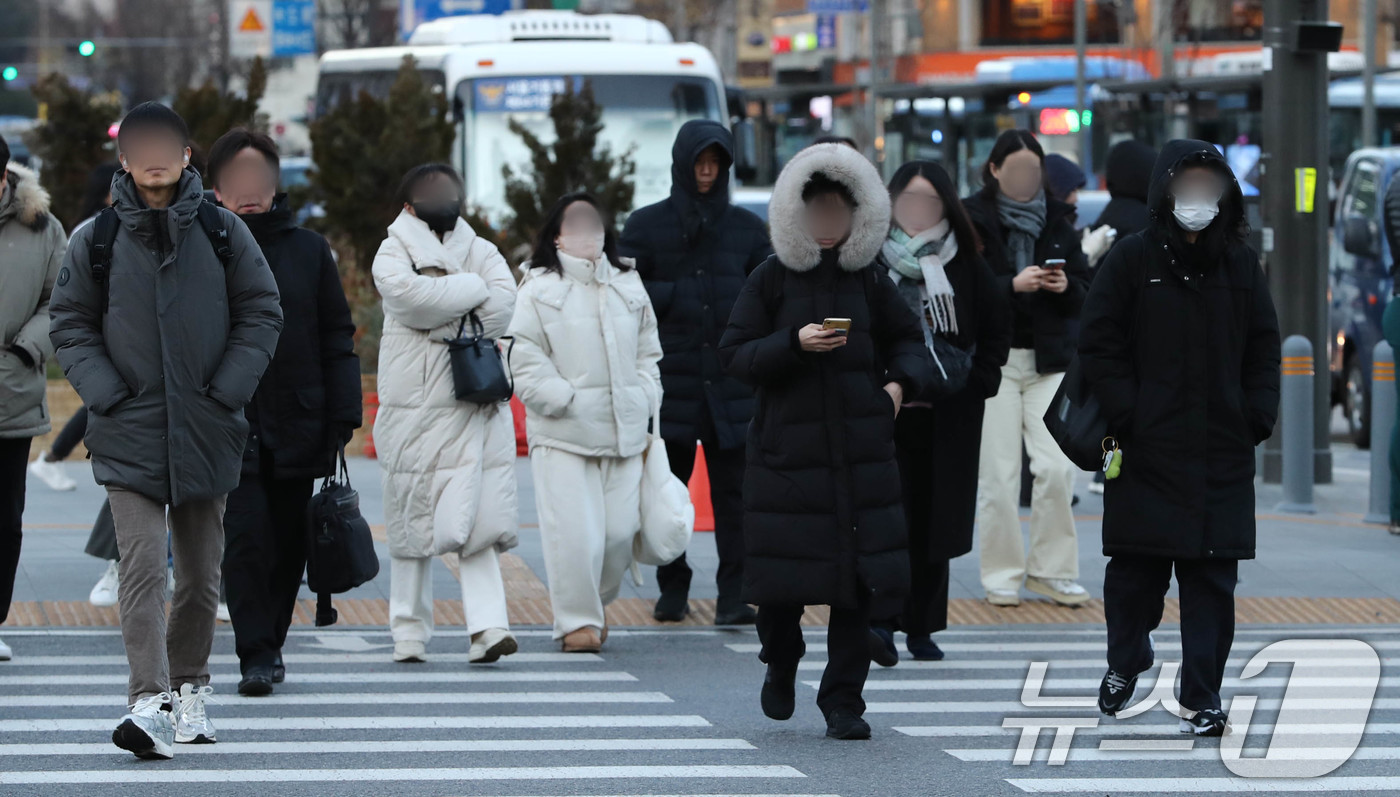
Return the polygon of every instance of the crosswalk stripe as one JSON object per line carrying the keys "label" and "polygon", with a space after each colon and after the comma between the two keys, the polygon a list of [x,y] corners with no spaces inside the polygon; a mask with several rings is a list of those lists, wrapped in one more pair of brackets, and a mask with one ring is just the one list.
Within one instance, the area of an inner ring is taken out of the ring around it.
{"label": "crosswalk stripe", "polygon": [[[1218,748],[1211,746],[1184,748],[1179,750],[1121,750],[1098,748],[1069,747],[1067,762],[1072,763],[1117,763],[1133,761],[1220,761],[1221,754]],[[1245,748],[1243,757],[1260,757],[1268,750],[1271,760],[1288,761],[1315,760],[1400,760],[1400,747],[1365,748],[1295,747],[1274,745],[1272,750],[1265,748]],[[1016,751],[1009,749],[945,749],[944,752],[965,762],[1010,763]],[[1037,751],[1033,761],[1042,762],[1052,753],[1047,745]],[[1173,740],[1190,744],[1191,739]],[[1102,745],[1115,740],[1103,740]]]}
{"label": "crosswalk stripe", "polygon": [[[668,751],[755,750],[755,746],[743,739],[676,738],[672,739],[571,739],[442,740],[393,741],[389,740],[341,741],[246,742],[222,742],[211,745],[189,745],[180,747],[179,755],[293,755],[381,753],[490,752],[607,751]],[[112,744],[64,743],[0,745],[0,756],[53,756],[110,755],[114,753]]]}
{"label": "crosswalk stripe", "polygon": [[[114,666],[125,668],[128,664],[127,657],[119,655],[66,656],[25,656],[21,654],[4,665],[6,669],[27,666],[45,667]],[[312,664],[388,664],[392,661],[388,645],[382,653],[286,653],[283,661],[289,666]],[[518,664],[551,664],[604,663],[604,658],[597,654],[531,653],[517,653],[500,660],[499,666]],[[429,652],[429,661],[437,663],[468,663],[469,653],[441,653]],[[210,667],[240,665],[236,655],[217,654],[209,656]],[[420,665],[397,665],[403,668],[412,669]],[[479,665],[484,671],[491,668],[487,665]],[[5,636],[12,636],[7,628]]]}
{"label": "crosswalk stripe", "polygon": [[[1062,710],[1068,708],[1097,708],[1097,696],[1057,696],[1057,700],[1062,701],[1062,705],[1043,708],[1029,708],[1016,701],[986,701],[872,702],[867,704],[867,713],[1013,713],[1031,710]],[[1290,708],[1302,709],[1343,710],[1369,707],[1373,710],[1400,709],[1400,698],[1378,698],[1373,701],[1361,699],[1289,698]],[[1283,698],[1259,698],[1255,704],[1255,711],[1280,708]],[[1226,711],[1230,702],[1229,696],[1225,696]]]}
{"label": "crosswalk stripe", "polygon": [[[385,673],[377,672],[307,673],[292,671],[288,677],[289,682],[300,684],[306,683],[339,684],[456,683],[522,683],[545,682],[596,683],[637,682],[636,677],[624,672],[547,672],[533,671],[517,672],[503,671],[425,672],[412,673],[396,672]],[[129,678],[120,671],[87,675],[0,675],[0,686],[72,686],[126,684]],[[211,675],[213,681],[238,682],[238,673],[214,671]]]}
{"label": "crosswalk stripe", "polygon": [[[1107,666],[1104,657],[1064,659],[1054,659],[1043,656],[1029,656],[1023,659],[958,659],[935,661],[901,660],[896,667],[872,669],[871,679],[887,674],[911,670],[1008,670],[1024,672],[1031,661],[1048,661],[1051,671],[1078,669],[1092,670],[1102,673]],[[1339,669],[1366,667],[1354,658],[1308,659],[1310,663]],[[827,660],[821,656],[807,656],[799,664],[799,670],[822,671],[827,665]],[[1400,667],[1400,657],[1381,657],[1382,668]],[[1228,658],[1226,665],[1233,668],[1243,667],[1250,659],[1246,657]]]}
{"label": "crosswalk stripe", "polygon": [[[265,706],[275,710],[279,706],[307,705],[332,706],[418,704],[468,705],[473,704],[586,704],[671,703],[675,701],[662,692],[446,692],[428,693],[366,692],[296,694],[282,693],[267,697],[247,697],[239,695],[215,696],[214,701],[227,706]],[[117,702],[112,695],[32,695],[0,697],[0,706],[29,707],[65,707],[110,706]]]}
{"label": "crosswalk stripe", "polygon": [[[805,778],[804,774],[792,767],[783,765],[659,765],[650,766],[477,767],[473,768],[383,769],[338,769],[162,770],[158,779],[163,783],[276,782],[485,781],[631,779]],[[0,785],[149,783],[153,778],[149,771],[128,769],[39,772],[0,772]]]}
{"label": "crosswalk stripe", "polygon": [[1358,791],[1400,793],[1400,777],[1378,776],[1329,776],[1313,780],[1289,779],[1171,777],[1163,778],[1068,778],[1046,779],[1006,779],[1007,783],[1027,793],[1096,793],[1100,794],[1149,793],[1195,794],[1206,793],[1309,792],[1307,793]]}
{"label": "crosswalk stripe", "polygon": [[[1019,693],[1025,685],[1025,679],[949,679],[941,680],[925,679],[871,678],[864,686],[864,692],[880,691],[987,690],[1008,690]],[[1301,689],[1345,689],[1368,688],[1377,683],[1374,678],[1320,677],[1300,677],[1290,678],[1253,678],[1249,679],[1227,678],[1222,682],[1225,687],[1248,687],[1252,689],[1280,688],[1287,687],[1295,691]],[[1064,679],[1048,678],[1041,690],[1064,690],[1097,691],[1100,679]],[[1382,677],[1378,685],[1382,688],[1400,687],[1400,677]],[[821,683],[816,680],[804,680],[804,684],[816,688]],[[1150,681],[1150,674],[1143,674],[1142,683]]]}
{"label": "crosswalk stripe", "polygon": [[[216,718],[218,730],[376,730],[399,729],[530,729],[711,727],[711,723],[699,715],[576,715],[554,716],[486,716],[464,717],[418,716],[270,717]],[[0,733],[41,732],[45,733],[110,731],[116,725],[117,717],[85,719],[0,719]]]}
{"label": "crosswalk stripe", "polygon": [[[1017,728],[1003,728],[999,724],[978,725],[896,726],[892,730],[907,736],[923,738],[1005,736],[1018,737],[1021,731]],[[1075,736],[1089,735],[1098,736],[1177,736],[1179,732],[1177,725],[1151,725],[1121,724],[1105,718],[1104,723],[1094,727],[1075,729]],[[1348,735],[1355,733],[1354,726],[1346,724],[1312,724],[1305,726],[1277,726],[1269,724],[1251,724],[1249,730],[1250,734],[1271,735],[1305,734],[1309,736]],[[1365,735],[1400,735],[1400,723],[1371,723],[1366,726]]]}
{"label": "crosswalk stripe", "polygon": [[[974,643],[952,642],[939,645],[947,653],[1005,653],[1024,651],[1045,655],[1062,652],[1105,652],[1105,642],[1069,642],[1046,640],[1033,642],[1004,642]],[[736,653],[758,653],[761,649],[761,643],[731,643],[726,646]],[[1269,644],[1251,639],[1248,644],[1235,644],[1231,650],[1236,653],[1256,652]],[[1400,650],[1400,640],[1371,640],[1367,643],[1376,650]],[[1178,638],[1155,640],[1155,650],[1178,650],[1182,647]],[[1326,656],[1323,652],[1317,656]]]}

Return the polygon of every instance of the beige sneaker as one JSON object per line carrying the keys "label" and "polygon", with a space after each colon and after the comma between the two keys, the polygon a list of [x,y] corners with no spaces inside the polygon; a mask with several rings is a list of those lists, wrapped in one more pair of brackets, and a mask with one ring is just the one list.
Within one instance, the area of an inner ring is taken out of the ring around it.
{"label": "beige sneaker", "polygon": [[986,599],[991,605],[1000,606],[1019,606],[1021,601],[1018,592],[1014,590],[988,589],[986,592]]}
{"label": "beige sneaker", "polygon": [[393,661],[403,663],[421,663],[426,662],[426,646],[424,642],[418,641],[397,641],[394,646]]}
{"label": "beige sneaker", "polygon": [[1090,600],[1090,595],[1082,586],[1070,579],[1045,579],[1029,576],[1026,581],[1026,589],[1049,598],[1060,605],[1075,606],[1083,604]]}
{"label": "beige sneaker", "polygon": [[489,628],[477,633],[473,636],[469,654],[469,663],[478,664],[494,663],[501,658],[515,653],[518,649],[518,643],[508,630],[499,628]]}

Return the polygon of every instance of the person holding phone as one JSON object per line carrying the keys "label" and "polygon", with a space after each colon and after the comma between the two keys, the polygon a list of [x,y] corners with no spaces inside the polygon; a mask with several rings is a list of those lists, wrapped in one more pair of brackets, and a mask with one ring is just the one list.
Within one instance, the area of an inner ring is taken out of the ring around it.
{"label": "person holding phone", "polygon": [[828,662],[816,699],[832,739],[862,739],[870,736],[862,693],[870,665],[869,632],[871,601],[902,597],[909,583],[905,525],[894,442],[895,419],[906,396],[918,395],[931,378],[933,365],[916,317],[876,263],[889,223],[889,199],[877,171],[857,152],[841,144],[819,144],[799,152],[779,175],[769,207],[775,253],[753,272],[735,304],[719,352],[732,375],[757,388],[758,409],[749,430],[744,492],[746,558],[742,597],[758,607],[759,658],[769,666],[761,694],[762,711],[771,719],[786,720],[794,713],[796,673],[806,649],[800,624],[806,605],[829,605]]}
{"label": "person holding phone", "polygon": [[[1074,355],[1076,320],[1088,288],[1087,261],[1072,223],[1073,207],[1047,196],[1043,148],[1028,130],[1007,130],[997,140],[983,169],[983,189],[963,203],[984,245],[984,256],[997,278],[1000,292],[1011,303],[1011,348],[997,393],[987,401],[980,453],[977,523],[980,530],[981,579],[989,603],[1005,606],[1019,605],[1021,586],[1063,605],[1079,605],[1089,600],[1089,594],[1078,582],[1078,546],[1072,504],[1075,469],[1048,431],[1042,419]],[[1033,482],[1029,553],[1023,543],[1018,505],[1023,444],[1030,457]]]}

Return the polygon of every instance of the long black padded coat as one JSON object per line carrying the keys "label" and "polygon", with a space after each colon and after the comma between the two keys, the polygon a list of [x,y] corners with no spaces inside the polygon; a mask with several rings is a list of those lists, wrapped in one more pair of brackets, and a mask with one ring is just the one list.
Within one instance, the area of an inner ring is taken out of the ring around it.
{"label": "long black padded coat", "polygon": [[[931,378],[933,366],[917,319],[876,261],[889,221],[889,199],[877,172],[858,152],[842,144],[812,146],[791,160],[777,180],[770,207],[775,253],[752,274],[735,304],[719,352],[734,376],[757,388],[757,413],[749,431],[743,494],[745,547],[743,600],[757,604],[825,604],[850,609],[865,595],[897,596],[907,592],[909,579],[906,529],[893,436],[896,407],[882,387],[891,381],[901,383],[907,396],[919,395]],[[822,251],[805,229],[802,188],[818,172],[845,185],[857,201],[852,234],[838,249]],[[831,316],[852,319],[849,343],[831,353],[807,353],[798,345],[798,329]]]}
{"label": "long black padded coat", "polygon": [[1277,416],[1280,386],[1280,332],[1267,281],[1256,254],[1244,243],[1232,243],[1216,256],[1173,239],[1168,225],[1175,225],[1167,184],[1188,157],[1218,171],[1230,186],[1222,202],[1242,207],[1243,199],[1231,171],[1212,144],[1179,139],[1166,145],[1154,168],[1150,199],[1154,219],[1146,231],[1120,240],[1104,259],[1084,307],[1079,353],[1082,368],[1124,452],[1120,476],[1106,483],[1103,534],[1104,555],[1134,554],[1183,559],[1249,559],[1255,555],[1255,446],[1271,435]]}
{"label": "long black padded coat", "polygon": [[[729,166],[733,160],[733,138],[724,124],[709,120],[691,120],[682,126],[673,145],[672,186],[670,198],[636,210],[628,218],[619,243],[620,254],[633,258],[655,309],[664,356],[660,363],[664,395],[661,413],[662,439],[685,442],[697,441],[704,417],[708,412],[718,446],[726,450],[742,446],[753,411],[753,389],[725,373],[716,352],[731,309],[749,274],[772,252],[764,222],[751,212],[729,204]],[[724,153],[720,174],[708,193],[699,193],[693,165],[701,153],[714,145]]]}

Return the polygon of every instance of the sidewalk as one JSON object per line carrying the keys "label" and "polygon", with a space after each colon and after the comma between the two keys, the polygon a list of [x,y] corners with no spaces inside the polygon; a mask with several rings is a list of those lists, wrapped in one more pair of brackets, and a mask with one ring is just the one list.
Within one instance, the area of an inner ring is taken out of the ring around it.
{"label": "sidewalk", "polygon": [[[1389,535],[1384,527],[1362,522],[1367,504],[1369,454],[1339,443],[1334,446],[1336,483],[1317,487],[1318,515],[1280,515],[1273,510],[1280,498],[1277,485],[1258,486],[1258,559],[1241,562],[1238,617],[1241,622],[1400,623],[1400,537]],[[86,461],[66,465],[80,486],[76,492],[56,493],[30,479],[24,545],[9,625],[116,625],[116,609],[97,610],[85,600],[104,565],[81,552],[105,493],[92,483]],[[550,614],[528,460],[521,459],[517,467],[520,489],[520,546],[505,558],[512,622],[524,625],[549,624]],[[1019,608],[995,608],[983,602],[975,550],[952,564],[950,622],[954,624],[993,624],[1102,622],[1102,606],[1097,600],[1076,611],[1029,598]],[[362,510],[380,540],[381,574],[375,581],[337,599],[344,625],[384,625],[387,617],[388,575],[379,469],[376,460],[352,459],[350,476],[361,497]],[[1105,558],[1100,553],[1101,500],[1081,486],[1076,515],[1079,524],[1081,582],[1094,595],[1101,594]],[[686,624],[712,623],[716,556],[712,534],[697,532],[688,558],[697,573],[692,587],[693,613]],[[654,568],[642,568],[643,586],[625,580],[622,598],[609,609],[609,622],[618,626],[651,625],[650,606],[657,596]],[[434,568],[438,621],[448,625],[462,623],[454,567]],[[309,624],[314,613],[309,592],[296,622]],[[825,611],[809,610],[808,622],[824,622]],[[1175,620],[1175,601],[1169,601],[1167,621]]]}

